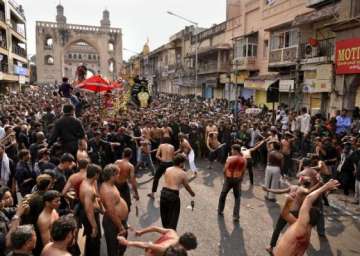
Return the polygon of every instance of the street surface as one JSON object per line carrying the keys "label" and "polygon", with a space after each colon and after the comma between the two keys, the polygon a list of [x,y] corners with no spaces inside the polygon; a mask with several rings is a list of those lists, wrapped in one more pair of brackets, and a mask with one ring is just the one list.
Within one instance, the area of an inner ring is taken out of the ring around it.
{"label": "street surface", "polygon": [[[218,217],[217,212],[218,200],[222,186],[222,168],[221,164],[215,164],[212,170],[206,169],[207,164],[205,161],[196,162],[200,170],[198,177],[189,183],[196,194],[194,212],[190,206],[191,197],[185,190],[181,190],[181,210],[178,228],[179,235],[188,231],[194,233],[198,239],[198,248],[194,251],[190,252],[189,255],[195,256],[261,256],[268,255],[264,248],[269,244],[273,228],[279,215],[280,209],[284,199],[284,195],[278,196],[278,203],[265,202],[264,195],[260,185],[263,181],[263,171],[259,170],[255,171],[255,186],[249,187],[247,172],[242,187],[240,222],[235,225],[232,220],[233,198],[232,192],[229,193],[223,217]],[[311,245],[308,250],[307,256],[345,256],[360,255],[360,213],[350,202],[352,198],[347,201],[342,200],[343,196],[339,193],[329,197],[331,208],[326,207],[326,231],[327,239],[319,238],[315,229],[312,231]],[[139,206],[139,216],[136,218],[134,204],[130,213],[129,224],[136,229],[156,225],[161,226],[159,203],[159,197],[162,183],[160,183],[156,199],[151,201],[146,195],[151,191],[152,179],[147,173],[138,178],[140,199]],[[158,235],[147,235],[137,238],[131,233],[128,238],[146,241],[154,241]],[[144,255],[143,251],[135,248],[127,249],[126,255],[133,256]],[[102,255],[106,255],[105,242],[103,238],[102,247]]]}

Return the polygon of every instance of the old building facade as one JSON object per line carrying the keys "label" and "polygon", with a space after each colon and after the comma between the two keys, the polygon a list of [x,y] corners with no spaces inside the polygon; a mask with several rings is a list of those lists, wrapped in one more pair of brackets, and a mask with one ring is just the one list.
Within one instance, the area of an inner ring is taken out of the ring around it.
{"label": "old building facade", "polygon": [[1,0],[0,3],[0,90],[4,90],[6,86],[15,88],[20,84],[24,84],[29,82],[29,69],[27,55],[26,23],[26,19],[22,7],[12,0]]}
{"label": "old building facade", "polygon": [[64,13],[64,7],[58,4],[57,11],[56,22],[48,22],[38,21],[36,24],[36,54],[37,74],[38,84],[54,83],[61,80],[64,75],[71,80],[75,80],[75,71],[78,66],[82,64],[87,67],[89,75],[98,73],[109,79],[115,79],[121,75],[122,65],[122,33],[120,28],[112,28],[110,21],[110,13],[106,9],[103,13],[103,17],[100,22],[101,26],[93,26],[69,24]]}
{"label": "old building facade", "polygon": [[[266,98],[266,92],[270,84],[280,79],[280,102],[294,108],[305,106],[313,113],[321,112],[329,113],[333,110],[345,108],[352,109],[356,106],[360,106],[360,93],[359,84],[360,62],[357,57],[356,49],[360,49],[359,27],[360,1],[352,0],[227,0],[226,21],[208,28],[195,31],[194,27],[187,27],[170,37],[169,42],[145,55],[140,56],[139,75],[150,79],[159,92],[200,95],[206,98],[225,98],[233,101],[239,96],[252,99],[258,105],[268,104]],[[196,80],[195,64],[196,46],[198,50],[198,63]]]}

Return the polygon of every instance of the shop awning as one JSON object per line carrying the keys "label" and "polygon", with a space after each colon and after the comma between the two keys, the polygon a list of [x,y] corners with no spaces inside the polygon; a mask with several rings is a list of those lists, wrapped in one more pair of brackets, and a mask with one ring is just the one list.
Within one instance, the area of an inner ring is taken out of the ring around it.
{"label": "shop awning", "polygon": [[269,85],[276,81],[278,79],[280,79],[280,86],[279,88],[280,92],[286,92],[293,91],[294,89],[294,81],[295,80],[282,78],[277,75],[262,75],[264,76],[253,77],[246,79],[244,83],[244,88],[266,91],[268,89]]}

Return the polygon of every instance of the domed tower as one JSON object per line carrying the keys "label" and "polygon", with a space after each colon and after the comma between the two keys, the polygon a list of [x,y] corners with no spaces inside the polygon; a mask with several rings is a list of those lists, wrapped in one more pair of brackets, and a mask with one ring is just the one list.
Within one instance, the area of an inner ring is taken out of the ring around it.
{"label": "domed tower", "polygon": [[66,17],[64,15],[64,8],[60,3],[58,6],[57,4],[56,10],[57,8],[56,22],[60,24],[66,24]]}
{"label": "domed tower", "polygon": [[105,27],[109,28],[111,24],[110,21],[110,14],[108,10],[104,10],[103,13],[103,17],[100,23],[101,23],[101,27]]}

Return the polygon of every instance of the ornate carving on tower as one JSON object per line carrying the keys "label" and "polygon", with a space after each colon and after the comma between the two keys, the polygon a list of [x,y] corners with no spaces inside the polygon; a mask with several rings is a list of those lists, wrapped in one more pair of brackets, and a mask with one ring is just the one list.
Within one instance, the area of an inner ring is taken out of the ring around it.
{"label": "ornate carving on tower", "polygon": [[62,24],[66,24],[66,17],[64,15],[64,8],[60,3],[58,6],[57,4],[56,10],[57,8],[57,12],[56,19],[57,23]]}
{"label": "ornate carving on tower", "polygon": [[110,14],[108,10],[104,10],[103,13],[103,17],[100,23],[101,23],[101,27],[105,27],[110,28],[111,23],[110,22]]}

